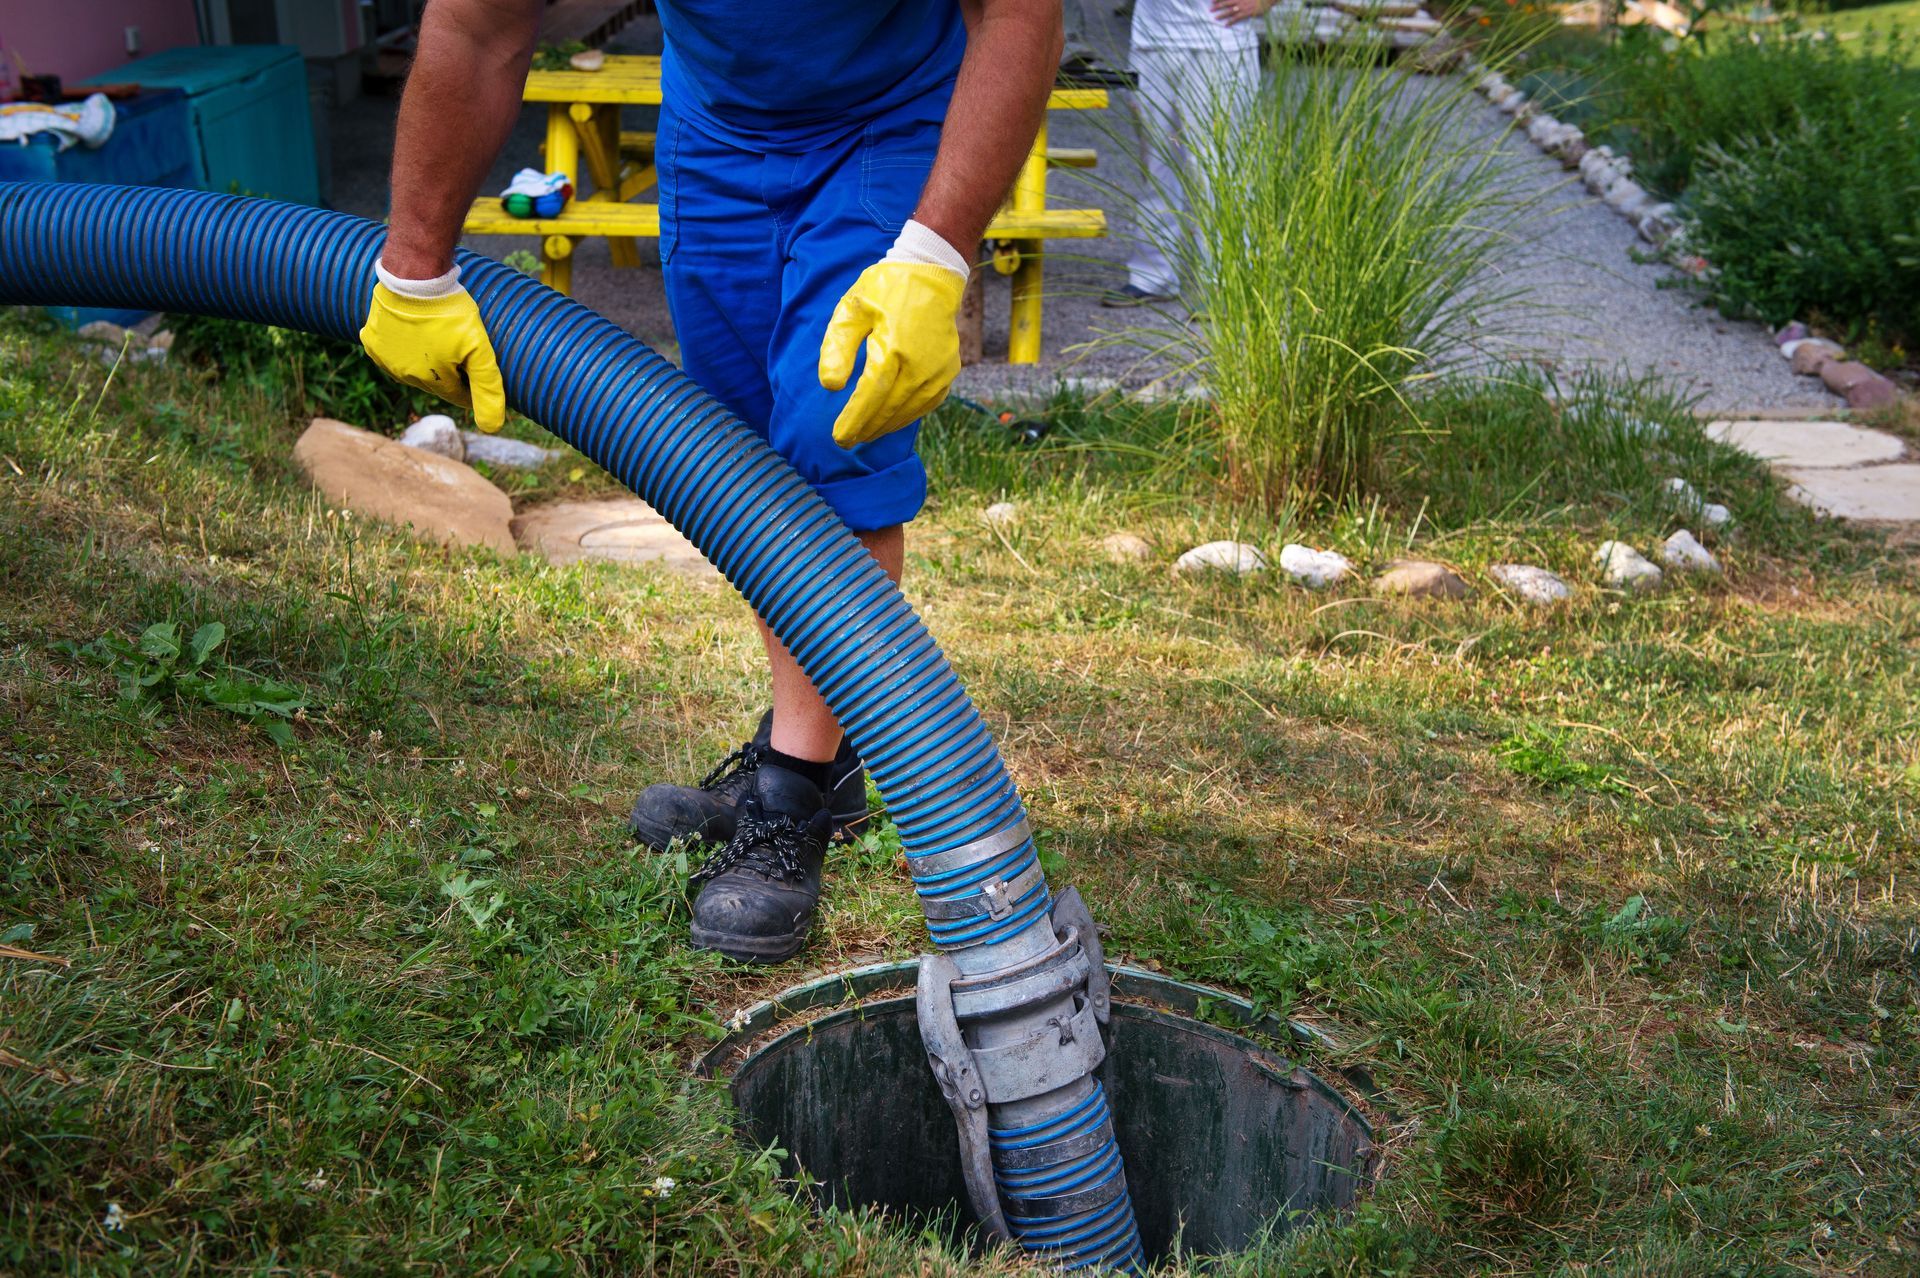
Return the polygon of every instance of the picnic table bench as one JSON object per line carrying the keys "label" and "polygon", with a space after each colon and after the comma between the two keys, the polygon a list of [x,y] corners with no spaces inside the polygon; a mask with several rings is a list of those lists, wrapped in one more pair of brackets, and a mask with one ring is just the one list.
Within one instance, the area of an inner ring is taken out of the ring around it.
{"label": "picnic table bench", "polygon": [[[542,281],[564,293],[572,288],[572,254],[580,238],[607,237],[614,267],[634,267],[640,262],[636,240],[659,237],[658,202],[635,202],[655,186],[654,133],[620,129],[620,108],[661,103],[659,56],[608,56],[599,71],[532,71],[528,76],[522,100],[548,104],[544,170],[569,174],[576,197],[555,217],[514,218],[495,197],[482,196],[470,208],[462,230],[472,235],[531,235],[541,238]],[[1049,207],[1046,187],[1048,167],[1090,167],[1098,160],[1092,149],[1049,149],[1045,118],[1008,201],[986,231],[993,268],[1013,277],[1008,362],[1029,365],[1040,358],[1045,245],[1048,240],[1105,236],[1106,217],[1101,209]],[[1109,103],[1105,89],[1055,88],[1047,104],[1050,110],[1103,110]],[[581,169],[583,159],[592,190],[585,195]]]}

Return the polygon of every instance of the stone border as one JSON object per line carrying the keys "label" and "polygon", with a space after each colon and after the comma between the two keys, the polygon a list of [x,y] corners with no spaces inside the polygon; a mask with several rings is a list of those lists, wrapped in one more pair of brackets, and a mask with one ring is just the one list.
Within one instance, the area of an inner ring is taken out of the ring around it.
{"label": "stone border", "polygon": [[[1501,74],[1470,58],[1463,64],[1467,73],[1477,75],[1475,89],[1499,110],[1513,117],[1532,143],[1570,169],[1577,169],[1585,188],[1633,225],[1640,237],[1662,252],[1673,266],[1696,279],[1711,277],[1713,267],[1698,255],[1686,252],[1684,228],[1673,203],[1657,201],[1631,177],[1632,160],[1604,145],[1592,146],[1581,130],[1539,110]],[[1804,323],[1795,320],[1773,336],[1775,341],[1798,375],[1816,376],[1853,409],[1871,410],[1893,406],[1904,397],[1899,387],[1884,375],[1848,358],[1839,344],[1812,336]]]}

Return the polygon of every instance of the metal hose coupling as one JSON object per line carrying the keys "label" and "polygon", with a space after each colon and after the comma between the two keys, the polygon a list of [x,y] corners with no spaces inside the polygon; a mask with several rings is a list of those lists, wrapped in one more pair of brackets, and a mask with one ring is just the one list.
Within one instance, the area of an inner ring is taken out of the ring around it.
{"label": "metal hose coupling", "polygon": [[[1069,888],[1047,904],[1046,888],[1025,819],[991,837],[933,856],[909,858],[930,928],[951,952],[921,955],[916,1005],[920,1030],[937,1083],[955,1118],[967,1195],[984,1232],[994,1241],[1013,1239],[1070,1267],[1139,1270],[1144,1262],[1108,1105],[1094,1072],[1106,1055],[1102,1032],[1110,1016],[1110,989],[1097,929],[1077,889]],[[1022,916],[1045,924],[1021,929],[1018,945],[992,940],[996,926]]]}

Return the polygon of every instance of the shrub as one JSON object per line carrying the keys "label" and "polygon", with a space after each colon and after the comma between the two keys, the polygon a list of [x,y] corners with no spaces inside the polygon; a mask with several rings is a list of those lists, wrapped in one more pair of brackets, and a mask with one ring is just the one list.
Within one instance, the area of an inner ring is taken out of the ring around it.
{"label": "shrub", "polygon": [[1625,30],[1602,58],[1580,69],[1591,96],[1583,110],[1573,110],[1597,141],[1609,143],[1633,156],[1638,180],[1669,199],[1688,190],[1704,151],[1790,131],[1803,119],[1895,119],[1912,112],[1920,98],[1920,79],[1902,65],[1905,47],[1901,36],[1839,44],[1790,32],[1739,38],[1725,35],[1674,46],[1648,27]]}
{"label": "shrub", "polygon": [[[1234,109],[1220,96],[1185,141],[1192,159],[1179,168],[1187,213],[1170,224],[1147,216],[1141,231],[1175,263],[1195,313],[1126,335],[1126,340],[1182,363],[1210,392],[1208,427],[1219,447],[1195,446],[1196,462],[1216,451],[1234,494],[1274,509],[1294,501],[1341,495],[1373,482],[1378,441],[1412,418],[1408,388],[1467,351],[1481,317],[1511,298],[1485,278],[1502,230],[1525,211],[1500,185],[1497,152],[1455,118],[1472,105],[1466,80],[1425,81],[1347,53],[1280,61],[1249,108]],[[1176,139],[1148,137],[1146,146],[1176,146]]]}
{"label": "shrub", "polygon": [[1800,316],[1820,315],[1844,328],[1876,330],[1895,341],[1920,337],[1920,93],[1897,115],[1868,100],[1832,104],[1823,115],[1808,113],[1780,132],[1707,148],[1690,199],[1694,246],[1719,269],[1713,287],[1724,308],[1779,324]]}

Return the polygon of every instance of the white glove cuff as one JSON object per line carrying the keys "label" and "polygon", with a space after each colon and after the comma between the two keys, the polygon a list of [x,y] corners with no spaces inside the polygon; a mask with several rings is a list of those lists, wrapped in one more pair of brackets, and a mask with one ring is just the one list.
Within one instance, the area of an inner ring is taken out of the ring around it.
{"label": "white glove cuff", "polygon": [[883,261],[896,262],[910,262],[941,266],[953,271],[965,280],[971,276],[971,265],[965,256],[941,235],[915,220],[910,219],[905,224]]}
{"label": "white glove cuff", "polygon": [[455,265],[445,274],[427,280],[411,280],[396,276],[386,269],[382,263],[376,260],[375,271],[380,282],[394,294],[422,300],[430,300],[445,297],[461,291],[459,266]]}

